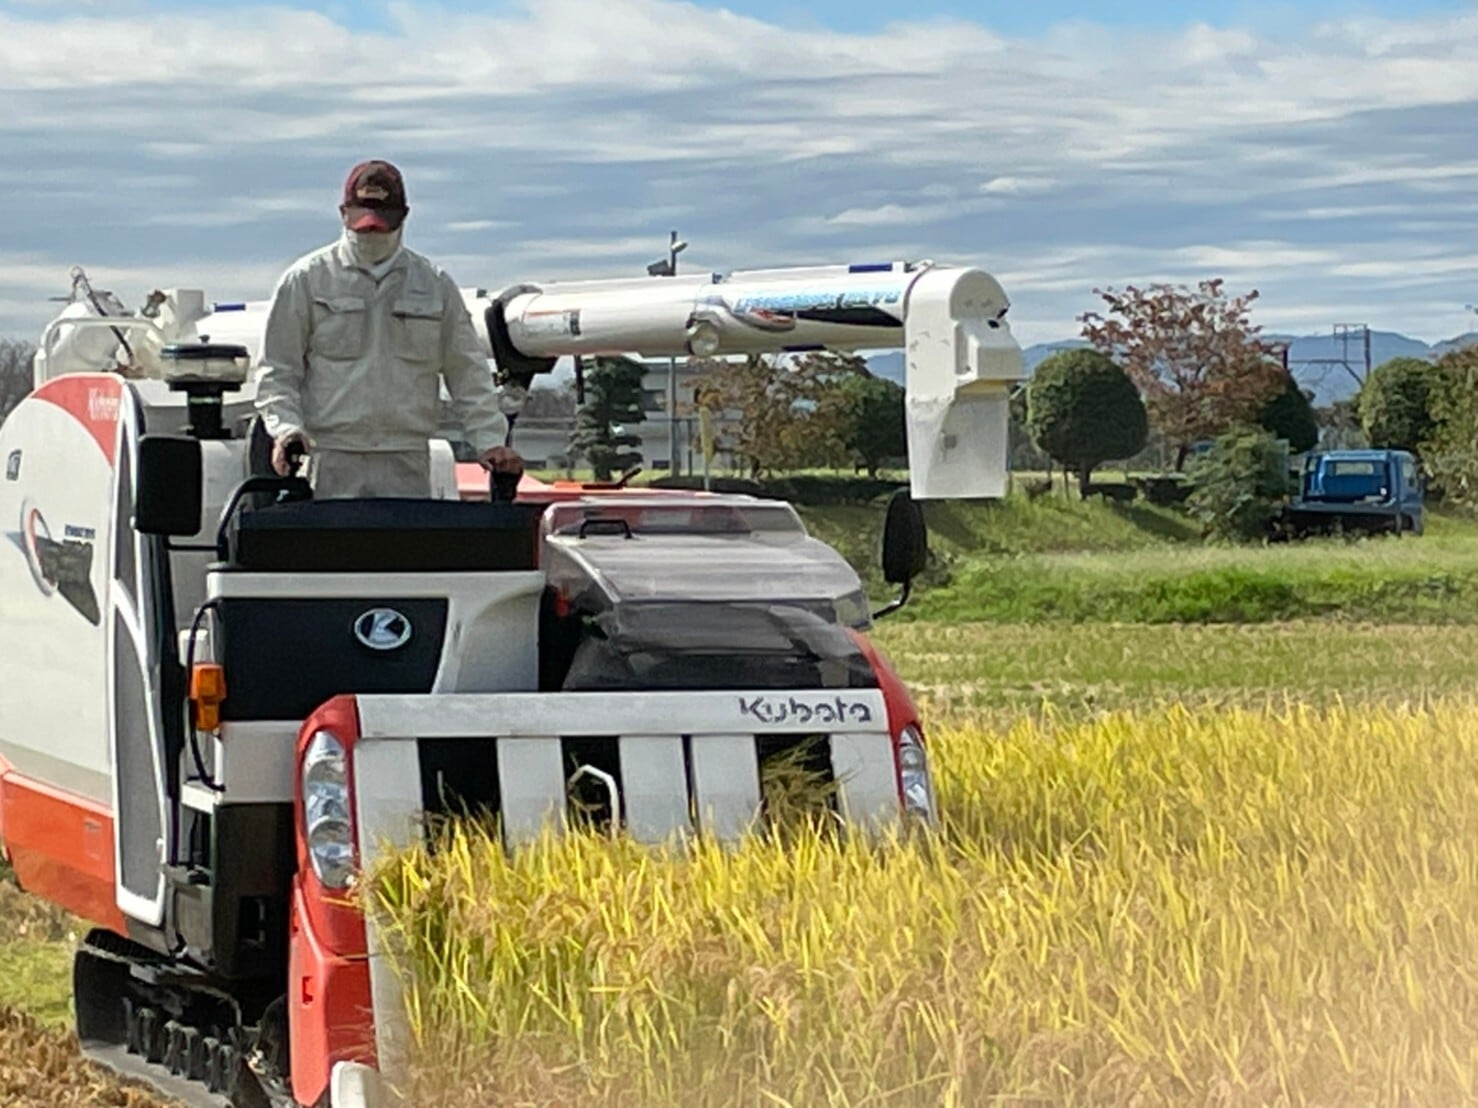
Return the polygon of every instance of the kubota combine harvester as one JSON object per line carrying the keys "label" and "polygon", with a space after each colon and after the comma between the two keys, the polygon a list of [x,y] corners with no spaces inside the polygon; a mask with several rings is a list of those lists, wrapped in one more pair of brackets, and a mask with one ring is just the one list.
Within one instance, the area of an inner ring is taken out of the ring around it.
{"label": "kubota combine harvester", "polygon": [[[578,813],[653,843],[690,831],[736,840],[764,816],[764,763],[794,750],[831,783],[840,820],[871,829],[935,815],[922,729],[910,695],[865,637],[869,610],[858,575],[784,503],[747,497],[550,485],[533,480],[461,497],[450,447],[434,444],[438,499],[314,502],[305,480],[269,475],[251,432],[252,377],[266,306],[213,304],[189,289],[154,294],[136,315],[76,275],[77,296],[44,334],[32,392],[0,427],[0,836],[22,886],[93,923],[74,963],[77,1029],[88,1053],[193,1105],[388,1105],[407,1025],[381,938],[347,893],[378,852],[414,840],[429,814],[491,813],[510,848]],[[522,386],[566,355],[714,356],[820,348],[906,350],[908,444],[913,498],[992,497],[1004,492],[1008,389],[1023,373],[1000,284],[976,269],[905,263],[528,286],[465,296],[502,379]],[[884,575],[904,588],[922,560],[921,516],[908,498],[889,508]]]}

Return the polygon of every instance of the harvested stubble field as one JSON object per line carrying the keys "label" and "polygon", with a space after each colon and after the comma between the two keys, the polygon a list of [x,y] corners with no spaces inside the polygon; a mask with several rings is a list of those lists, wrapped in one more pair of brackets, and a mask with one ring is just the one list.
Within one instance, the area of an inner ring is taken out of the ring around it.
{"label": "harvested stubble field", "polygon": [[63,913],[19,891],[7,876],[0,883],[0,919],[4,924],[4,937],[0,941],[0,1104],[8,1108],[162,1108],[166,1103],[141,1085],[117,1080],[112,1074],[80,1061],[74,1036],[62,1026],[70,1015],[67,1000],[71,948],[78,936],[78,924]]}
{"label": "harvested stubble field", "polygon": [[1023,714],[1087,718],[1105,710],[1186,704],[1208,712],[1223,707],[1280,707],[1293,704],[1363,703],[1396,706],[1422,704],[1435,695],[1478,693],[1478,624],[1434,626],[1411,622],[1382,624],[1312,621],[1254,624],[1007,624],[938,622],[880,624],[873,636],[907,678],[928,719],[1006,727]]}

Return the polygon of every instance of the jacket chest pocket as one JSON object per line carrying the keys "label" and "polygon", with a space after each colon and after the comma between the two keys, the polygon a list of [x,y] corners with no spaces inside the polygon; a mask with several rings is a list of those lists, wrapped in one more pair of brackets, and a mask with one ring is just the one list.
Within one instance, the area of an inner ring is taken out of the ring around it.
{"label": "jacket chest pocket", "polygon": [[393,302],[389,324],[389,343],[392,353],[404,361],[412,363],[428,363],[438,358],[441,346],[442,304],[438,301],[425,298],[403,298]]}
{"label": "jacket chest pocket", "polygon": [[367,343],[367,302],[361,297],[314,297],[312,328],[309,344],[312,353],[331,359],[352,360],[361,356]]}

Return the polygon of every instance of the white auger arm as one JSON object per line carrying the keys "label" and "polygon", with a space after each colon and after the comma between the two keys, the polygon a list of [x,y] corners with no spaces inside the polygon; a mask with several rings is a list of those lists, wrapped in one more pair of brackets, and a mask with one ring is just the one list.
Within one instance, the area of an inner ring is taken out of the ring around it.
{"label": "white auger arm", "polygon": [[[465,300],[502,378],[526,383],[564,356],[618,354],[652,357],[707,357],[814,350],[904,350],[908,449],[912,494],[919,499],[985,498],[1005,495],[1010,388],[1024,376],[1021,350],[1005,318],[1010,302],[998,281],[978,269],[922,263],[738,271],[734,273],[516,285],[496,295],[464,289]],[[157,348],[168,342],[240,343],[258,357],[268,305],[262,302],[207,305],[196,290],[172,290],[151,298],[149,319],[130,317],[74,302],[48,329],[36,367],[37,383],[62,372],[111,368],[117,351],[127,350],[136,374],[158,377]],[[126,332],[131,346],[116,341]]]}
{"label": "white auger arm", "polygon": [[928,264],[898,264],[758,270],[683,278],[669,277],[517,286],[496,297],[486,316],[494,356],[502,370],[542,370],[558,356],[631,353],[653,356],[706,357],[818,349],[861,350],[903,349],[906,353],[907,432],[912,492],[917,499],[1000,497],[1006,486],[1009,389],[1024,376],[1021,351],[1006,322],[1009,301],[998,281],[980,270]]}

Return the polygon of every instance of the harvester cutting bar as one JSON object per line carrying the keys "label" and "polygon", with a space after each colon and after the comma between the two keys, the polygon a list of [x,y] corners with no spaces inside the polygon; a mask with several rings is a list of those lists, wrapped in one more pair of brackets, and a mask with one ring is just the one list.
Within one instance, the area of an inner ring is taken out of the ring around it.
{"label": "harvester cutting bar", "polygon": [[573,778],[583,764],[598,771],[588,777],[616,781],[595,790],[622,811],[610,814],[638,841],[657,842],[694,829],[729,842],[753,826],[762,808],[761,767],[769,754],[810,744],[819,753],[821,774],[834,783],[838,810],[848,824],[880,829],[900,820],[897,768],[882,694],[875,689],[740,692],[481,694],[439,696],[436,713],[427,713],[425,697],[372,695],[357,697],[361,732],[353,752],[358,836],[362,858],[387,845],[407,844],[418,832],[424,812],[461,805],[497,814],[509,847],[569,824]]}

